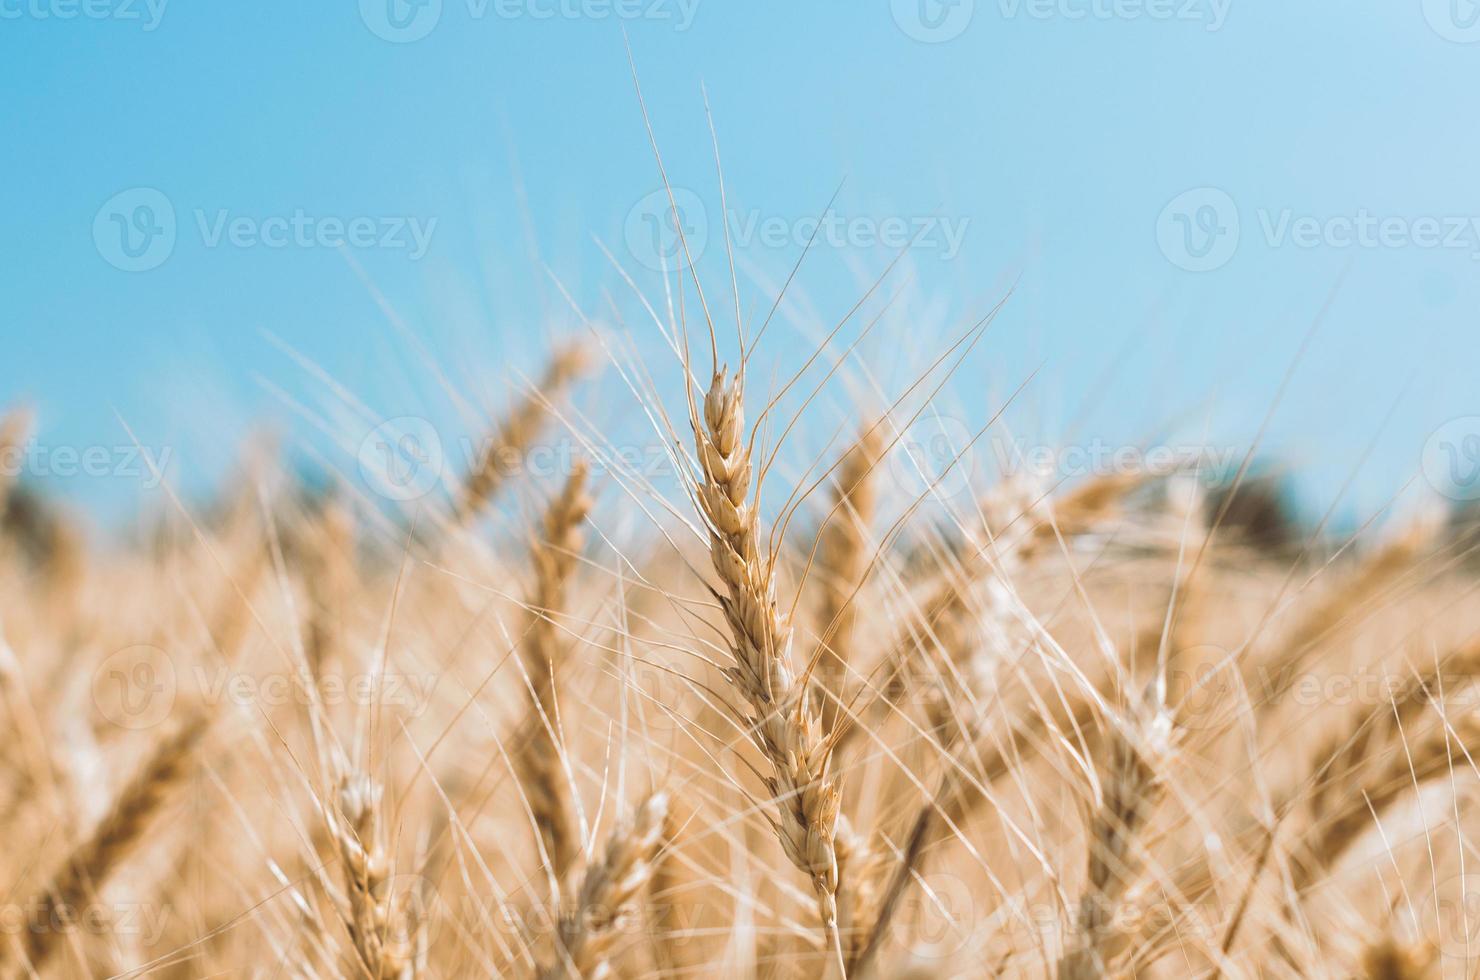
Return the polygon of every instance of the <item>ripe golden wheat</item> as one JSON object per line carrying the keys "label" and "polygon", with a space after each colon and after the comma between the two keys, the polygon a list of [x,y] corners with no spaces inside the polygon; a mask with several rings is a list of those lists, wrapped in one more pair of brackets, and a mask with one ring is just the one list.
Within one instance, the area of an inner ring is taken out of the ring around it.
{"label": "ripe golden wheat", "polygon": [[[1476,823],[1480,608],[1464,545],[1428,522],[1276,556],[1252,547],[1196,494],[1194,474],[1105,473],[1058,485],[990,481],[952,499],[898,478],[905,432],[924,410],[857,411],[809,472],[788,479],[772,439],[794,425],[747,371],[752,349],[696,368],[681,337],[686,391],[667,392],[613,354],[677,475],[669,493],[620,463],[576,403],[596,364],[587,344],[563,346],[442,499],[399,512],[350,478],[318,500],[296,491],[270,464],[243,469],[210,519],[179,504],[139,546],[97,546],[61,513],[39,553],[9,519],[0,547],[0,706],[7,728],[0,788],[1,968],[6,976],[598,977],[1431,977],[1473,975],[1480,953],[1468,827]],[[554,437],[583,445],[582,457],[555,478],[520,476],[509,464]],[[34,423],[19,411],[0,424],[0,441],[21,443]]]}

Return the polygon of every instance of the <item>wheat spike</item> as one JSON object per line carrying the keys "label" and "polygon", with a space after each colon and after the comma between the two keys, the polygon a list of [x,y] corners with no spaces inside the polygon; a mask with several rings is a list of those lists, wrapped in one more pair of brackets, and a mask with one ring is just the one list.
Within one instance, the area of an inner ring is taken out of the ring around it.
{"label": "wheat spike", "polygon": [[517,757],[519,776],[555,882],[563,881],[579,854],[580,844],[570,782],[565,765],[555,678],[563,656],[554,618],[565,611],[569,580],[584,543],[582,525],[592,503],[585,490],[587,465],[578,461],[559,495],[550,505],[543,519],[541,535],[531,546],[535,578],[526,628],[520,648],[529,682],[530,712]]}
{"label": "wheat spike", "polygon": [[[29,408],[22,407],[9,409],[0,419],[0,457],[8,462],[12,451],[25,443],[30,434],[34,420],[33,414]],[[4,515],[10,489],[18,474],[8,466],[0,467],[0,516]]]}
{"label": "wheat spike", "polygon": [[663,838],[668,799],[665,793],[655,793],[641,803],[629,821],[613,829],[598,860],[585,870],[573,908],[559,919],[556,961],[541,973],[542,980],[604,980],[614,974],[609,959],[623,919],[633,914],[633,903],[652,875],[655,857]]}
{"label": "wheat spike", "polygon": [[[1480,717],[1470,710],[1431,730],[1413,745],[1397,742],[1369,755],[1361,764],[1363,779],[1349,779],[1338,803],[1323,812],[1293,848],[1291,875],[1298,892],[1340,859],[1372,821],[1409,790],[1449,771],[1450,766],[1465,766],[1465,755],[1480,733]],[[1388,705],[1380,705],[1376,711],[1393,711]]]}
{"label": "wheat spike", "polygon": [[341,777],[337,794],[338,812],[333,827],[340,854],[349,907],[346,924],[362,968],[372,980],[410,980],[415,974],[414,943],[396,932],[398,909],[389,888],[389,868],[381,837],[382,789],[374,780],[360,772],[350,772]]}
{"label": "wheat spike", "polygon": [[453,511],[453,522],[460,527],[473,522],[495,498],[509,476],[520,470],[523,455],[540,435],[550,414],[552,405],[585,369],[588,357],[585,347],[576,342],[557,350],[533,390],[523,395],[500,423],[466,478]]}
{"label": "wheat spike", "polygon": [[1281,668],[1264,694],[1260,707],[1267,709],[1275,705],[1296,681],[1322,643],[1345,624],[1348,618],[1369,606],[1404,573],[1410,570],[1438,532],[1438,523],[1431,521],[1419,521],[1365,558],[1345,576],[1339,587],[1333,589],[1302,616],[1283,639],[1274,660]]}
{"label": "wheat spike", "polygon": [[749,499],[752,470],[743,414],[743,371],[730,380],[723,369],[716,371],[700,410],[690,407],[702,477],[696,496],[710,531],[711,557],[724,590],[720,597],[731,638],[735,665],[727,671],[731,682],[749,706],[751,737],[772,768],[766,782],[781,815],[776,829],[787,859],[811,878],[826,939],[840,961],[843,955],[838,932],[839,865],[836,842],[841,795],[829,770],[833,745],[822,725],[808,685],[791,664],[792,628],[777,605],[773,559],[761,556],[754,508]]}
{"label": "wheat spike", "polygon": [[1142,706],[1127,726],[1115,728],[1110,738],[1107,766],[1101,777],[1101,795],[1090,825],[1088,880],[1079,902],[1073,931],[1057,973],[1060,980],[1094,980],[1106,974],[1105,954],[1118,904],[1132,883],[1139,864],[1137,840],[1162,793],[1166,765],[1170,757],[1174,732],[1171,712],[1158,702]]}
{"label": "wheat spike", "polygon": [[347,606],[356,586],[355,531],[352,512],[338,499],[327,503],[314,529],[313,543],[304,574],[308,595],[308,617],[304,647],[310,676],[321,679],[342,653],[345,641]]}
{"label": "wheat spike", "polygon": [[824,649],[815,671],[821,691],[822,727],[829,732],[836,727],[849,666],[854,659],[855,629],[858,618],[858,605],[855,595],[869,566],[869,527],[875,506],[874,473],[882,452],[882,436],[877,426],[868,427],[844,456],[838,468],[835,505],[829,515],[821,547],[820,558],[824,581],[818,621],[823,631]]}
{"label": "wheat spike", "polygon": [[1426,975],[1427,958],[1420,951],[1401,944],[1391,937],[1385,937],[1367,945],[1360,956],[1360,971],[1358,975],[1362,980],[1417,980]]}
{"label": "wheat spike", "polygon": [[[119,794],[105,817],[68,857],[43,889],[31,899],[29,907],[41,910],[38,921],[58,921],[55,909],[74,910],[96,893],[144,836],[155,816],[187,776],[195,750],[211,721],[208,715],[194,711],[169,734],[161,740]],[[62,935],[53,929],[26,929],[18,957],[10,961],[1,973],[10,977],[25,969],[37,971],[55,950]]]}
{"label": "wheat spike", "polygon": [[[1110,516],[1127,494],[1145,481],[1137,474],[1119,474],[1091,479],[1050,506],[1046,503],[1002,520],[1005,525],[990,541],[970,541],[968,554],[959,568],[952,569],[927,598],[919,616],[888,647],[878,701],[887,707],[898,701],[911,677],[922,677],[927,688],[923,698],[937,728],[950,725],[949,689],[957,675],[976,676],[989,672],[990,663],[972,637],[985,626],[1001,637],[1013,602],[1004,584],[1008,576],[1029,566],[1047,554],[1060,535],[1069,537],[1086,532]],[[922,664],[922,646],[940,651],[950,666],[941,667]],[[983,505],[989,515],[1008,509],[1012,498],[1004,493]],[[840,745],[849,745],[858,738],[861,726],[844,727]],[[978,598],[979,586],[987,579],[988,593]],[[942,734],[946,742],[957,737],[948,727]],[[962,667],[974,658],[981,661],[973,667]]]}

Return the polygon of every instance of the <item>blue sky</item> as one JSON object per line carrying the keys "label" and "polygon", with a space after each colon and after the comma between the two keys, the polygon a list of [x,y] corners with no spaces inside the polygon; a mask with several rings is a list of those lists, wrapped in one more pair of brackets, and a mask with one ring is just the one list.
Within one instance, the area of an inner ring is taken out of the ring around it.
{"label": "blue sky", "polygon": [[[860,362],[894,390],[1012,287],[1012,296],[944,399],[969,424],[1032,375],[1012,414],[1013,436],[1033,442],[1248,445],[1313,321],[1330,304],[1265,437],[1267,453],[1297,471],[1308,507],[1323,509],[1357,470],[1341,510],[1362,518],[1407,484],[1425,488],[1423,462],[1480,446],[1480,189],[1472,98],[1480,81],[1480,9],[1468,0],[1245,2],[1235,0],[904,0],[721,3],[717,0],[360,0],[212,4],[135,0],[0,0],[0,215],[0,325],[7,354],[0,399],[36,405],[42,443],[83,449],[127,444],[120,416],[186,487],[213,478],[254,419],[275,419],[310,446],[319,438],[291,407],[333,401],[291,350],[354,390],[379,417],[426,416],[445,432],[459,417],[418,352],[423,346],[475,403],[499,405],[510,372],[535,372],[550,338],[578,326],[556,280],[586,314],[625,321],[653,365],[671,361],[602,246],[655,298],[662,280],[646,266],[658,179],[626,61],[625,28],[669,175],[707,231],[700,269],[723,285],[721,214],[704,100],[706,90],[721,145],[732,228],[746,261],[745,309],[764,308],[766,281],[783,277],[816,215],[837,190],[833,219],[804,269],[796,308],[766,335],[766,369],[793,363],[886,265],[904,233],[903,293],[859,351]],[[136,476],[71,477],[56,464],[35,464],[37,483],[106,515],[154,505]],[[594,406],[619,426],[638,417],[629,400]],[[419,341],[410,343],[385,314],[387,306]]]}

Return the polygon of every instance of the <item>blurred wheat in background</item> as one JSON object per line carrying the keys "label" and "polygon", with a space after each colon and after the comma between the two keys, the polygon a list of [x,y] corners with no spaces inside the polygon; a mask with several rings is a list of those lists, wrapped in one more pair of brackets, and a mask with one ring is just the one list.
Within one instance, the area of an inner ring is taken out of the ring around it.
{"label": "blurred wheat in background", "polygon": [[[778,466],[778,448],[815,405],[783,410],[783,394],[818,385],[846,360],[826,343],[764,386],[747,372],[754,345],[741,337],[724,363],[727,329],[692,276],[662,327],[682,362],[685,390],[659,391],[644,367],[594,333],[555,350],[542,378],[507,385],[507,408],[449,491],[391,502],[360,478],[309,494],[270,451],[250,450],[209,509],[179,502],[133,545],[103,547],[23,486],[8,486],[0,591],[5,915],[1,963],[7,976],[596,977],[1469,977],[1480,958],[1469,829],[1476,823],[1474,677],[1480,670],[1480,614],[1465,528],[1431,516],[1364,527],[1346,539],[1291,524],[1252,478],[1215,487],[1194,468],[1097,473],[1073,480],[1000,479],[945,497],[950,464],[905,494],[897,474],[915,463],[901,434],[924,418],[953,351],[891,403],[844,406],[851,419],[804,473]],[[648,418],[679,489],[670,494],[619,459],[571,398],[602,371],[618,373]],[[560,437],[582,446],[568,467],[534,478],[517,465],[534,447]],[[19,408],[5,417],[5,444],[22,444],[35,421]]]}

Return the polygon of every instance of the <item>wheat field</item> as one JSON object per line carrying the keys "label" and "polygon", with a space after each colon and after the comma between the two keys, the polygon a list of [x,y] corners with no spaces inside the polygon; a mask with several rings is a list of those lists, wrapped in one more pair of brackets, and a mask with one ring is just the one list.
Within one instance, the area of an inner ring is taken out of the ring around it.
{"label": "wheat field", "polygon": [[[181,496],[123,545],[91,541],[72,518],[11,485],[0,564],[0,708],[7,722],[0,782],[5,976],[294,977],[1464,977],[1480,964],[1480,870],[1472,850],[1480,728],[1470,705],[1480,662],[1480,610],[1465,540],[1435,516],[1375,520],[1346,537],[1304,528],[1279,547],[1259,540],[1198,472],[1107,472],[1066,480],[998,479],[944,499],[936,482],[900,493],[902,433],[924,417],[950,356],[892,403],[844,406],[845,423],[803,469],[777,462],[791,428],[823,413],[808,395],[794,411],[782,398],[793,381],[747,372],[751,348],[724,358],[726,319],[706,306],[660,317],[685,380],[664,391],[638,362],[587,336],[557,347],[541,377],[507,380],[478,457],[440,493],[393,502],[349,470],[325,492],[306,494],[272,452],[247,453],[207,508]],[[603,374],[642,409],[675,479],[670,493],[615,458],[579,393]],[[534,475],[508,463],[559,437],[583,447],[558,473]],[[805,390],[847,359],[825,344],[784,366]],[[4,442],[22,444],[46,420],[8,414]]]}

